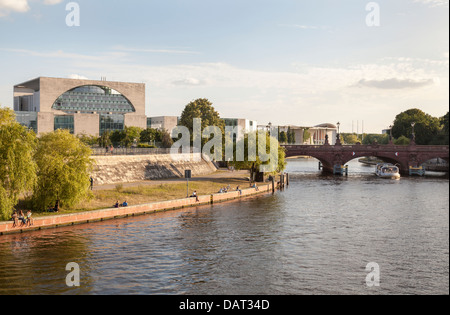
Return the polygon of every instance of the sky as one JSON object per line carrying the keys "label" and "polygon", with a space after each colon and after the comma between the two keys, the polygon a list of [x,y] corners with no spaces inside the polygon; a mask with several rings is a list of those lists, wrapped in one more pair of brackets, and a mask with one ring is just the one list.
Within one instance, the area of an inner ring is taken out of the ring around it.
{"label": "sky", "polygon": [[[352,0],[155,0],[82,0],[74,1],[52,0],[0,0],[0,105],[12,108],[14,85],[40,76],[100,80],[146,83],[146,116],[179,116],[189,102],[198,98],[208,98],[223,118],[244,118],[255,120],[260,124],[314,126],[323,123],[341,123],[341,132],[363,131],[369,133],[380,133],[392,124],[396,115],[410,108],[418,108],[435,117],[445,116],[449,106],[449,0],[392,0],[374,1]],[[72,26],[76,13],[70,3],[75,3],[79,9],[79,25]]]}

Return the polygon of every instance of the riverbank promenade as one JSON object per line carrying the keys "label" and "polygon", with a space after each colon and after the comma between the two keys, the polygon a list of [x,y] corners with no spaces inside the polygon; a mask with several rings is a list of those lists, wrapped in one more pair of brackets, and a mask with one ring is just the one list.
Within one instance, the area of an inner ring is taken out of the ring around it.
{"label": "riverbank promenade", "polygon": [[[88,211],[69,214],[35,217],[32,226],[20,226],[20,221],[15,228],[12,221],[0,222],[0,235],[19,233],[23,233],[31,231],[62,227],[66,226],[84,224],[108,220],[149,214],[199,206],[208,205],[246,198],[275,192],[282,185],[269,183],[265,183],[255,187],[237,190],[225,193],[202,195],[195,197],[172,200],[168,200],[124,207],[103,209],[102,210]],[[107,189],[111,187],[104,186],[96,189]]]}

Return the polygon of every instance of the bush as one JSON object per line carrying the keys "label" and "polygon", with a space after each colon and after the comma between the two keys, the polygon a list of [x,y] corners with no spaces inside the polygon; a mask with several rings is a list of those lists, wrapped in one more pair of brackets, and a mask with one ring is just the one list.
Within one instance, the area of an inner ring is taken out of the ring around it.
{"label": "bush", "polygon": [[136,147],[141,148],[156,148],[156,146],[142,143],[141,143]]}

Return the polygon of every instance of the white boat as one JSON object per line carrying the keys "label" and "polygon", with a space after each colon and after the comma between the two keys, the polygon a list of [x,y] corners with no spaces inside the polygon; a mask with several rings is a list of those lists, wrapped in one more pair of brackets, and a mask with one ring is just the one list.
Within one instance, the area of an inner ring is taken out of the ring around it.
{"label": "white boat", "polygon": [[376,175],[381,178],[385,178],[396,179],[400,178],[400,172],[398,167],[392,164],[386,163],[381,163],[376,165]]}

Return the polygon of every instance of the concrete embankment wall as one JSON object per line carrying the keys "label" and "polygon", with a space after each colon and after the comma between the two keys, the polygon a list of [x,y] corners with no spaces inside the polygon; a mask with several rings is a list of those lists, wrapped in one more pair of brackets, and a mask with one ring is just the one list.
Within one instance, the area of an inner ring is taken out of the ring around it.
{"label": "concrete embankment wall", "polygon": [[192,170],[192,175],[195,176],[211,174],[217,170],[213,163],[202,158],[202,154],[197,154],[177,155],[177,160],[173,160],[171,154],[145,155],[102,156],[94,156],[93,158],[96,164],[92,175],[96,185],[101,185],[121,183],[136,182],[146,180],[154,180],[172,178],[184,178],[184,170]]}
{"label": "concrete embankment wall", "polygon": [[39,217],[35,218],[33,226],[27,227],[13,227],[13,222],[0,222],[0,235],[16,233],[22,233],[35,230],[39,230],[74,225],[83,224],[113,219],[154,213],[199,206],[203,205],[214,204],[232,200],[271,193],[273,192],[272,184],[266,184],[258,187],[258,190],[254,188],[244,189],[241,192],[237,191],[221,194],[199,196],[198,202],[195,198],[190,198],[158,202],[147,204],[119,208],[115,208],[64,215],[58,215]]}

